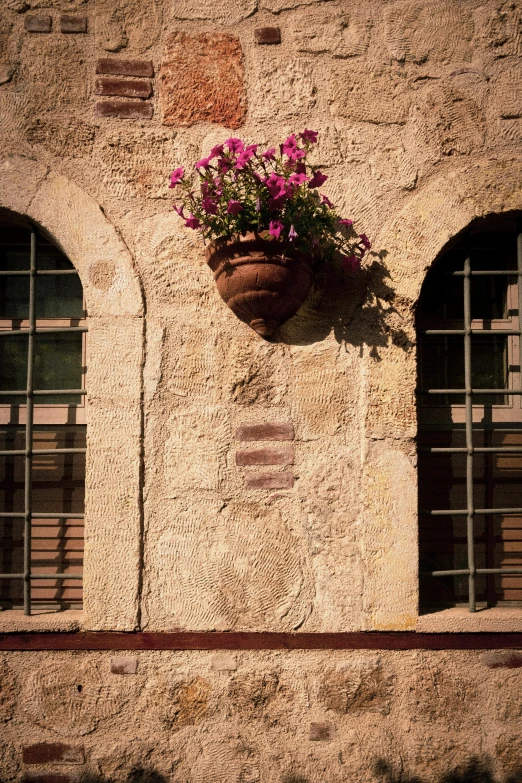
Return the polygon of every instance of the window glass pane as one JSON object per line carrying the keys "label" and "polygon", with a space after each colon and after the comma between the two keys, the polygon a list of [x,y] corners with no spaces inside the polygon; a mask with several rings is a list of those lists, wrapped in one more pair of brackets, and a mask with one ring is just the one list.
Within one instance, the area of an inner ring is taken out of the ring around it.
{"label": "window glass pane", "polygon": [[29,315],[29,276],[17,276],[15,277],[5,276],[0,277],[0,318],[7,319],[27,319]]}
{"label": "window glass pane", "polygon": [[[425,336],[422,343],[421,351],[422,355],[421,364],[421,381],[423,389],[464,389],[464,341],[462,336]],[[464,404],[465,400],[464,395],[457,395],[423,395],[422,404],[432,406],[454,404]]]}
{"label": "window glass pane", "polygon": [[[34,378],[34,388],[38,390],[53,389],[79,389],[82,385],[82,333],[61,333],[49,335],[37,334],[36,339]],[[53,396],[38,396],[38,403],[48,403],[52,404],[65,403],[78,403],[82,400],[79,395],[74,397],[61,395]]]}
{"label": "window glass pane", "polygon": [[[0,339],[0,388],[2,391],[13,390],[25,390],[27,386],[27,359],[28,340],[27,336],[7,336]],[[24,399],[20,397],[6,397],[2,396],[0,399],[0,404],[15,403],[23,403]]]}
{"label": "window glass pane", "polygon": [[83,317],[83,299],[82,286],[78,275],[48,276],[36,278],[36,318],[64,318],[79,319]]}
{"label": "window glass pane", "polygon": [[[471,346],[472,388],[493,388],[497,389],[507,388],[508,383],[507,370],[507,336],[490,336],[472,335]],[[505,404],[508,400],[502,395],[475,395],[473,399],[473,404],[488,405],[497,404],[495,405]]]}

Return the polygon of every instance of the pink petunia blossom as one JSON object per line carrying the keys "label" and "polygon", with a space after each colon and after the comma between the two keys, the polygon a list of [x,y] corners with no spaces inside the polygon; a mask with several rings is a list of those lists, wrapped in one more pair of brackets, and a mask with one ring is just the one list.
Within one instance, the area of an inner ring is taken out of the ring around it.
{"label": "pink petunia blossom", "polygon": [[284,226],[282,222],[278,220],[270,221],[269,228],[269,234],[277,239],[280,235],[284,228]]}
{"label": "pink petunia blossom", "polygon": [[285,178],[273,172],[265,180],[265,184],[271,195],[273,199],[279,199],[287,196],[286,182]]}
{"label": "pink petunia blossom", "polygon": [[184,167],[179,167],[172,172],[170,180],[169,188],[173,188],[180,183],[184,175]]}
{"label": "pink petunia blossom", "polygon": [[190,228],[195,229],[199,228],[201,225],[200,220],[191,213],[189,217],[185,221],[185,226]]}
{"label": "pink petunia blossom", "polygon": [[238,156],[236,160],[236,169],[243,169],[251,159],[254,155],[257,149],[257,145],[250,145],[242,152]]}
{"label": "pink petunia blossom", "polygon": [[266,160],[275,160],[275,155],[276,149],[273,147],[266,150],[263,154],[262,152],[262,157]]}
{"label": "pink petunia blossom", "polygon": [[288,235],[289,238],[292,242],[298,235],[293,225],[291,225]]}
{"label": "pink petunia blossom", "polygon": [[334,206],[333,204],[326,195],[322,194],[321,195],[321,202],[330,208],[334,208]]}
{"label": "pink petunia blossom", "polygon": [[359,237],[365,249],[367,250],[371,249],[371,243],[366,234],[360,234]]}
{"label": "pink petunia blossom", "polygon": [[219,158],[217,164],[218,171],[223,174],[227,172],[231,169],[232,165],[229,161],[223,158]]}
{"label": "pink petunia blossom", "polygon": [[241,204],[238,200],[231,199],[228,203],[227,208],[227,213],[234,215],[236,215],[243,211],[243,208]]}
{"label": "pink petunia blossom", "polygon": [[341,226],[348,227],[352,227],[354,222],[348,219],[340,219],[338,222],[340,227]]}
{"label": "pink petunia blossom", "polygon": [[210,198],[202,199],[201,207],[207,214],[216,215],[218,210],[216,202]]}
{"label": "pink petunia blossom", "polygon": [[320,187],[329,178],[323,174],[319,171],[316,171],[310,181],[307,187],[311,188]]}
{"label": "pink petunia blossom", "polygon": [[318,132],[311,130],[305,129],[300,135],[299,133],[300,138],[305,142],[315,143],[317,142]]}
{"label": "pink petunia blossom", "polygon": [[361,263],[359,258],[354,255],[349,256],[344,256],[342,260],[342,267],[345,271],[352,272],[357,272],[361,267]]}
{"label": "pink petunia blossom", "polygon": [[223,153],[224,147],[223,143],[219,145],[215,145],[211,150],[209,158],[212,159],[219,156]]}
{"label": "pink petunia blossom", "polygon": [[237,138],[232,137],[227,140],[224,143],[228,148],[230,152],[234,154],[243,152],[244,148],[244,144],[241,140]]}
{"label": "pink petunia blossom", "polygon": [[309,178],[303,173],[293,173],[289,178],[288,182],[293,185],[299,186],[307,182]]}
{"label": "pink petunia blossom", "polygon": [[196,169],[203,168],[207,168],[209,167],[211,158],[207,157],[208,158],[203,158],[197,162],[196,161],[195,167]]}
{"label": "pink petunia blossom", "polygon": [[289,155],[294,152],[298,149],[298,145],[295,134],[291,134],[285,141],[281,146],[281,150],[283,154]]}

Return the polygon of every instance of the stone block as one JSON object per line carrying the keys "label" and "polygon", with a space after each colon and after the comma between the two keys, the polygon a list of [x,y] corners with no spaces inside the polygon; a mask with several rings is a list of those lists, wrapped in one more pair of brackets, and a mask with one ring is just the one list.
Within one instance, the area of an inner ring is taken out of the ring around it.
{"label": "stone block", "polygon": [[111,657],[110,667],[111,673],[121,675],[136,674],[138,666],[138,657]]}
{"label": "stone block", "polygon": [[101,58],[97,60],[96,69],[96,74],[103,74],[127,76],[140,77],[154,77],[154,69],[152,61],[148,60],[136,60],[109,58]]}
{"label": "stone block", "polygon": [[36,744],[23,747],[22,752],[22,760],[24,764],[47,764],[51,763],[60,764],[83,764],[85,760],[84,753],[84,748],[81,746],[73,746],[62,743],[38,743]]}
{"label": "stone block", "polygon": [[149,98],[152,94],[152,86],[150,80],[136,79],[118,79],[103,77],[99,77],[95,83],[95,92],[97,95],[126,97],[133,98]]}
{"label": "stone block", "polygon": [[75,34],[87,32],[87,16],[82,16],[70,14],[62,14],[60,18],[60,29],[62,33],[68,33]]}
{"label": "stone block", "polygon": [[311,741],[331,741],[334,737],[335,731],[333,726],[331,723],[315,722],[310,723],[310,732],[309,737]]}
{"label": "stone block", "polygon": [[33,15],[29,16],[26,16],[24,20],[25,31],[37,33],[46,33],[51,31],[52,25],[52,17],[49,15]]}
{"label": "stone block", "polygon": [[245,487],[252,489],[288,489],[293,487],[294,483],[294,477],[292,471],[284,471],[277,473],[260,473],[248,472],[245,476]]}
{"label": "stone block", "polygon": [[237,663],[234,655],[232,654],[222,653],[224,654],[218,654],[213,657],[211,661],[211,669],[214,671],[235,671],[237,668]]}
{"label": "stone block", "polygon": [[236,450],[236,464],[240,466],[255,465],[286,465],[293,464],[294,460],[294,448],[290,445],[277,448],[269,448],[269,447],[253,449],[240,449]]}
{"label": "stone block", "polygon": [[21,783],[79,783],[80,777],[75,773],[68,772],[64,773],[41,770],[28,770],[23,772],[21,779]]}
{"label": "stone block", "polygon": [[153,115],[153,108],[151,104],[139,101],[128,101],[108,100],[106,101],[97,101],[95,109],[96,115],[100,117],[112,117],[122,119],[151,119]]}
{"label": "stone block", "polygon": [[279,27],[261,27],[254,30],[255,41],[259,44],[281,44],[281,31]]}
{"label": "stone block", "polygon": [[246,114],[246,97],[241,46],[238,38],[228,33],[203,33],[195,36],[184,32],[174,32],[167,35],[160,77],[160,94],[164,125],[191,126],[199,122],[209,122],[223,125],[231,129],[237,129],[243,124]]}
{"label": "stone block", "polygon": [[481,663],[489,668],[495,669],[500,668],[513,669],[522,667],[522,651],[513,651],[504,652],[496,651],[485,653],[481,656]]}
{"label": "stone block", "polygon": [[293,423],[282,423],[266,422],[268,423],[242,425],[236,430],[235,441],[266,441],[270,440],[281,441],[286,441],[293,440],[295,436]]}

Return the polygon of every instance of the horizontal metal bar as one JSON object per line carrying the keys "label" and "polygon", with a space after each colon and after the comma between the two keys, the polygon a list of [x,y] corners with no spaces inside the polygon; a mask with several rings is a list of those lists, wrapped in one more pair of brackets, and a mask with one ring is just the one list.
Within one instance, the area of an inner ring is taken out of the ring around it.
{"label": "horizontal metal bar", "polygon": [[70,454],[86,454],[86,448],[64,448],[62,449],[42,449],[28,450],[24,449],[22,450],[4,450],[0,451],[0,456],[17,456],[40,455]]}
{"label": "horizontal metal bar", "polygon": [[[469,330],[470,335],[520,335],[522,330],[508,329],[485,329],[473,328]],[[464,336],[468,333],[467,329],[429,329],[421,331],[422,334],[430,336],[437,335],[459,335]]]}
{"label": "horizontal metal bar", "polygon": [[[87,327],[53,327],[45,328],[37,327],[33,330],[29,328],[14,330],[0,330],[0,337],[11,336],[16,336],[14,335],[22,336],[32,334],[47,334],[69,332],[82,332],[84,333],[88,331]],[[75,321],[79,319],[71,319]]]}
{"label": "horizontal metal bar", "polygon": [[[35,274],[38,276],[43,275],[79,275],[78,271],[75,269],[64,269],[60,270],[36,270]],[[28,276],[31,274],[31,270],[0,270],[0,276]]]}
{"label": "horizontal metal bar", "polygon": [[[475,515],[511,514],[522,514],[522,508],[493,508],[489,509],[485,508],[486,509],[473,509],[472,513]],[[465,516],[470,512],[466,509],[458,509],[454,510],[443,509],[439,510],[421,510],[418,512],[424,515],[439,516]]]}
{"label": "horizontal metal bar", "polygon": [[522,567],[515,567],[511,568],[477,568],[476,571],[477,574],[503,574],[522,575]]}
{"label": "horizontal metal bar", "polygon": [[[35,396],[58,395],[86,395],[86,389],[73,389],[61,390],[51,389],[49,390],[34,390],[28,394]],[[21,390],[0,390],[0,396],[27,396],[28,392]]]}
{"label": "horizontal metal bar", "polygon": [[[84,576],[76,574],[75,575],[61,574],[35,574],[32,571],[31,578],[32,581],[40,579],[74,579],[81,580]],[[25,579],[25,574],[0,574],[0,579]]]}
{"label": "horizontal metal bar", "polygon": [[460,575],[465,576],[469,576],[470,572],[469,569],[463,569],[459,570],[445,570],[429,572],[424,572],[419,575],[422,576],[439,577],[446,576],[458,576]]}
{"label": "horizontal metal bar", "polygon": [[[478,395],[482,394],[489,395],[522,395],[522,389],[487,389],[473,388],[469,391],[471,395]],[[466,389],[428,389],[424,390],[422,389],[417,391],[417,394],[432,394],[436,395],[451,394],[466,394]]]}
{"label": "horizontal metal bar", "polygon": [[[478,575],[493,574],[508,575],[510,574],[515,575],[522,574],[522,567],[520,568],[476,568],[474,573]],[[420,576],[425,577],[429,576],[433,577],[454,576],[463,576],[471,574],[469,569],[458,569],[456,570],[445,570],[429,572],[424,572],[420,573]]]}
{"label": "horizontal metal bar", "polygon": [[[515,269],[516,270],[471,270],[468,275],[475,276],[521,276],[522,272]],[[464,277],[466,272],[458,270],[450,273],[451,276],[457,276]]]}
{"label": "horizontal metal bar", "polygon": [[473,453],[518,453],[522,454],[522,446],[501,446],[497,447],[474,447],[470,450],[465,447],[419,447],[417,452],[424,453],[437,453],[462,454],[470,452]]}
{"label": "horizontal metal bar", "polygon": [[[84,513],[74,513],[76,512],[67,513],[61,512],[57,513],[51,512],[38,512],[34,511],[29,515],[34,519],[53,519],[57,518],[62,519],[84,519]],[[25,512],[0,512],[0,518],[25,518]]]}

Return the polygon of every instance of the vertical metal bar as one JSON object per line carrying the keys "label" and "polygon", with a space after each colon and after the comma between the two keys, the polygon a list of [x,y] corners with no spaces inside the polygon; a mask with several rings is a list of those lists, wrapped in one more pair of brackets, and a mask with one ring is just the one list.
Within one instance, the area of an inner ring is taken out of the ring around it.
{"label": "vertical metal bar", "polygon": [[474,534],[474,508],[473,485],[473,419],[472,396],[471,353],[471,278],[470,273],[471,265],[469,256],[465,259],[464,266],[464,326],[465,330],[464,341],[465,381],[466,399],[465,403],[466,419],[466,446],[467,450],[466,469],[467,515],[467,548],[469,575],[468,579],[469,585],[469,612],[476,612],[476,606]]}
{"label": "vertical metal bar", "polygon": [[33,401],[35,350],[36,310],[36,233],[31,230],[30,255],[29,298],[29,320],[26,409],[25,450],[24,504],[24,615],[31,615],[31,590],[32,508],[32,461],[33,439]]}
{"label": "vertical metal bar", "polygon": [[[518,301],[518,324],[517,328],[520,329],[522,325],[522,226],[519,226],[519,232],[517,238],[517,263],[518,275],[517,279]],[[519,356],[521,387],[522,385],[522,336],[518,335],[519,347]]]}

